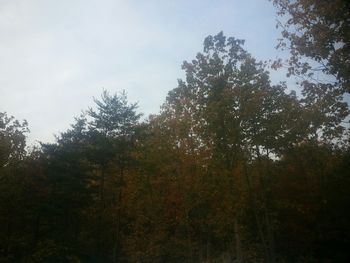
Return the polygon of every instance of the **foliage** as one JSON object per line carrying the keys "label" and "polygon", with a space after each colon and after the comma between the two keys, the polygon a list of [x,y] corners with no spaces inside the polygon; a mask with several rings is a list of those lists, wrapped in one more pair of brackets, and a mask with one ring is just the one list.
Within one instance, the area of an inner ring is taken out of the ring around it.
{"label": "foliage", "polygon": [[8,116],[5,112],[0,112],[0,169],[5,166],[9,165],[10,163],[14,162],[23,158],[25,154],[25,133],[29,132],[28,125],[26,121],[21,122],[17,120],[12,116]]}
{"label": "foliage", "polygon": [[336,0],[331,2],[324,0],[272,0],[278,11],[277,14],[284,19],[277,24],[282,28],[282,36],[277,48],[285,48],[289,49],[291,55],[288,61],[288,74],[306,76],[318,82],[323,79],[318,72],[321,72],[326,75],[329,82],[343,92],[350,92],[350,32],[350,2],[347,0]]}
{"label": "foliage", "polygon": [[350,141],[340,124],[349,111],[340,100],[342,93],[335,86],[330,87],[308,82],[303,95],[299,98],[295,92],[289,92],[285,83],[272,85],[265,65],[257,60],[243,48],[243,41],[226,37],[221,33],[205,38],[203,51],[192,61],[182,63],[186,74],[185,80],[179,80],[178,87],[170,91],[160,113],[141,122],[136,104],[129,104],[125,93],[111,95],[105,90],[95,105],[75,120],[74,124],[51,144],[41,144],[41,148],[26,152],[25,146],[26,122],[22,123],[2,113],[0,117],[0,146],[2,159],[0,171],[0,262],[251,262],[349,262],[350,231],[349,196]]}

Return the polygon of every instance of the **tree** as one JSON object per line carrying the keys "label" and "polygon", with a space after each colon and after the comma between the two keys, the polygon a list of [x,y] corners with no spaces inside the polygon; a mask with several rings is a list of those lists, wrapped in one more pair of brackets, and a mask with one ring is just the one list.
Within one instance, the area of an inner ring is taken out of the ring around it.
{"label": "tree", "polygon": [[0,169],[14,162],[21,160],[24,156],[26,152],[25,148],[26,144],[26,133],[29,132],[28,124],[25,120],[21,122],[17,120],[12,116],[8,116],[5,112],[0,112]]}
{"label": "tree", "polygon": [[253,58],[242,46],[244,42],[233,38],[226,39],[222,32],[214,36],[210,36],[205,39],[203,53],[198,53],[195,59],[190,62],[184,62],[183,68],[186,72],[186,81],[179,80],[179,87],[170,92],[167,100],[168,108],[172,108],[175,113],[183,112],[192,117],[192,131],[199,139],[199,144],[213,149],[218,157],[225,162],[225,167],[230,168],[235,162],[235,154],[247,151],[254,154],[257,147],[268,153],[279,154],[285,148],[306,138],[309,123],[300,119],[300,115],[305,113],[305,108],[294,92],[286,93],[286,85],[282,83],[275,85],[271,85],[268,72],[264,64]]}
{"label": "tree", "polygon": [[[293,91],[289,94],[285,93],[286,86],[282,83],[278,85],[271,85],[264,63],[255,60],[242,46],[244,41],[233,38],[226,38],[221,32],[214,36],[209,36],[205,39],[203,53],[198,53],[195,59],[190,62],[184,62],[183,68],[186,72],[186,81],[180,80],[178,87],[169,93],[164,109],[178,124],[183,130],[183,135],[177,138],[176,142],[180,147],[191,140],[194,150],[188,152],[205,152],[209,154],[199,155],[208,159],[201,162],[206,164],[211,174],[219,177],[223,180],[225,174],[231,175],[234,195],[232,206],[234,207],[232,217],[235,222],[235,241],[237,258],[242,256],[242,248],[239,247],[242,237],[238,227],[241,219],[238,208],[248,204],[255,216],[259,231],[259,235],[264,248],[267,260],[272,262],[275,258],[273,245],[272,226],[269,220],[269,213],[265,195],[265,184],[260,184],[260,190],[261,199],[253,190],[251,183],[251,174],[246,168],[255,160],[260,160],[264,154],[267,158],[271,158],[271,154],[277,155],[281,154],[289,148],[307,138],[309,123],[304,121],[299,117],[307,111]],[[249,200],[242,198],[245,187],[249,189]],[[265,205],[261,210],[258,206],[258,199]],[[261,172],[257,177],[264,178],[268,175]],[[247,182],[242,184],[242,172]]]}
{"label": "tree", "polygon": [[[343,92],[350,92],[350,2],[347,0],[336,0],[332,1],[322,0],[271,0],[278,10],[277,14],[284,19],[276,24],[282,28],[282,36],[277,47],[281,49],[289,49],[291,57],[287,60],[288,71],[288,75],[295,75],[307,78],[308,80],[320,83],[325,82],[333,85]],[[281,65],[279,60],[274,66]]]}
{"label": "tree", "polygon": [[29,131],[27,121],[18,121],[13,116],[9,116],[5,113],[0,113],[0,223],[2,227],[0,231],[0,262],[6,262],[21,261],[25,256],[30,254],[33,249],[35,249],[38,239],[37,223],[38,213],[47,197],[45,189],[43,185],[42,171],[39,164],[36,160],[36,150],[28,154],[26,150],[26,133]]}
{"label": "tree", "polygon": [[[135,142],[138,129],[138,122],[141,115],[136,113],[137,103],[129,105],[125,91],[119,94],[110,95],[107,91],[102,91],[101,100],[94,99],[97,107],[96,110],[90,108],[87,113],[91,120],[88,127],[89,131],[88,134],[90,142],[90,152],[93,153],[92,157],[100,167],[100,199],[102,207],[99,218],[99,236],[101,231],[101,221],[107,207],[111,209],[109,215],[112,219],[112,224],[113,228],[112,235],[113,245],[111,249],[113,256],[113,262],[118,262],[122,255],[122,224],[124,212],[123,209],[123,191],[125,184],[125,174],[132,160],[131,153]],[[106,186],[106,180],[110,180],[108,185],[112,191],[108,194],[112,197],[107,199],[105,190]],[[106,177],[108,170],[111,172],[109,178]],[[101,243],[97,246],[101,249]]]}
{"label": "tree", "polygon": [[119,94],[110,95],[107,91],[104,90],[101,96],[101,100],[95,99],[95,102],[97,106],[96,110],[89,108],[88,115],[93,118],[90,124],[91,128],[106,136],[106,137],[113,138],[123,137],[124,138],[132,136],[134,133],[133,131],[141,115],[136,113],[137,103],[131,104],[128,103],[127,98],[125,91],[124,91]]}

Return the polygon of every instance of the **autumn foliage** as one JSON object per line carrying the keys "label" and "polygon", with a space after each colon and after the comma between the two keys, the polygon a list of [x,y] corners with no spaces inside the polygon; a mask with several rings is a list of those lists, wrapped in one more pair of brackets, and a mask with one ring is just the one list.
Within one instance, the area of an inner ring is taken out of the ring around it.
{"label": "autumn foliage", "polygon": [[348,114],[348,109],[340,94],[326,95],[321,87],[313,84],[299,97],[283,83],[272,85],[266,65],[258,61],[243,48],[243,41],[219,34],[205,38],[204,50],[191,61],[182,63],[187,76],[168,95],[160,113],[141,122],[136,104],[128,103],[125,93],[111,95],[106,91],[95,101],[95,105],[78,118],[71,128],[60,135],[55,143],[42,145],[39,149],[25,151],[26,122],[21,123],[4,113],[0,115],[0,256],[0,262],[348,262],[350,241],[350,176],[350,150],[348,129],[341,124]]}

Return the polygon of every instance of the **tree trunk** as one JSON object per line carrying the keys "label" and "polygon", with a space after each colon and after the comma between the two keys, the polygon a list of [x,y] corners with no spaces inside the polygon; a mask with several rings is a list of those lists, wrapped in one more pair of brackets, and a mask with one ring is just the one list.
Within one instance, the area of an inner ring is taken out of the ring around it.
{"label": "tree trunk", "polygon": [[242,253],[241,240],[239,228],[238,221],[237,217],[235,217],[234,222],[235,241],[236,258],[236,262],[239,263],[243,263],[243,257]]}
{"label": "tree trunk", "polygon": [[120,176],[120,187],[118,195],[117,204],[117,209],[115,219],[114,218],[115,224],[115,238],[113,248],[113,263],[117,263],[119,261],[121,246],[120,229],[122,213],[121,209],[122,207],[122,192],[124,184],[124,165],[121,165],[119,176]]}
{"label": "tree trunk", "polygon": [[263,225],[260,219],[259,220],[258,208],[256,202],[256,198],[254,195],[251,184],[246,163],[244,163],[244,173],[246,178],[248,189],[249,200],[254,216],[258,229],[258,233],[261,240],[264,252],[266,259],[267,262],[270,262],[269,258],[270,259],[268,246],[263,230]]}
{"label": "tree trunk", "polygon": [[99,195],[99,199],[100,203],[98,208],[99,210],[98,220],[97,224],[97,229],[98,229],[96,234],[97,234],[97,258],[98,258],[101,256],[102,252],[102,245],[101,240],[102,242],[102,235],[101,237],[102,231],[102,220],[105,209],[104,189],[105,179],[105,169],[106,168],[102,167],[101,172],[100,184]]}

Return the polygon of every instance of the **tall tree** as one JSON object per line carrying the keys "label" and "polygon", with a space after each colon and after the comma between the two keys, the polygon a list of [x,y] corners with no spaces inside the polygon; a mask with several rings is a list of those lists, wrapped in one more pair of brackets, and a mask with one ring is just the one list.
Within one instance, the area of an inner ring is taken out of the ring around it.
{"label": "tall tree", "polygon": [[[91,119],[89,123],[89,135],[91,143],[91,150],[94,154],[93,157],[97,162],[101,169],[100,184],[100,197],[102,208],[100,217],[104,214],[107,200],[105,191],[106,185],[105,183],[108,167],[112,167],[112,176],[109,184],[112,184],[112,203],[108,204],[113,208],[111,212],[113,229],[112,233],[113,247],[112,245],[113,262],[120,262],[122,254],[122,222],[124,213],[123,208],[123,193],[125,182],[125,176],[126,170],[129,166],[132,159],[130,155],[134,144],[138,128],[137,127],[139,119],[141,115],[136,113],[137,104],[129,104],[125,92],[118,94],[111,95],[106,91],[102,91],[101,100],[95,99],[96,109],[89,108],[88,115]],[[102,227],[100,219],[99,225]]]}
{"label": "tall tree", "polygon": [[[260,216],[257,205],[257,197],[250,184],[251,177],[247,172],[243,172],[249,181],[247,185],[242,186],[238,174],[234,171],[247,171],[244,168],[248,163],[264,154],[268,157],[271,153],[277,155],[306,138],[309,123],[304,121],[299,117],[305,109],[294,93],[286,94],[284,84],[272,86],[263,63],[257,61],[242,47],[243,41],[232,38],[226,38],[222,32],[214,36],[210,36],[205,39],[203,53],[198,53],[195,59],[190,62],[184,62],[183,67],[186,72],[186,81],[179,81],[179,86],[169,93],[165,107],[169,113],[173,113],[176,119],[184,124],[185,133],[188,137],[193,136],[197,151],[204,148],[209,154],[205,155],[211,171],[218,176],[227,173],[234,177],[232,186],[236,195],[235,206],[239,207],[241,192],[247,186],[249,191],[251,210],[256,216],[261,241],[264,245],[266,256],[272,262],[274,258],[272,227],[265,219],[270,216],[265,203],[264,220]],[[239,226],[236,222],[236,256],[241,256]],[[238,221],[237,211],[233,218]],[[178,140],[180,146],[185,140]],[[263,190],[260,194],[265,195]]]}

